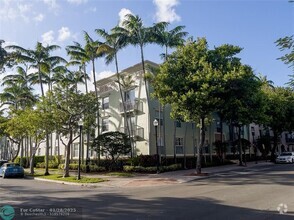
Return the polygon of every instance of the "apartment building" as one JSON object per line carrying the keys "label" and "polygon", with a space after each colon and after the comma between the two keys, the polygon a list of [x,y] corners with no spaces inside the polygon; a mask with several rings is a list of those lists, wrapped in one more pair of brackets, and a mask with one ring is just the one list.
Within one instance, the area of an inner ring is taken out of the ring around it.
{"label": "apartment building", "polygon": [[[130,132],[134,140],[133,147],[134,155],[149,155],[156,154],[156,134],[153,122],[156,118],[158,122],[157,133],[157,143],[159,147],[161,155],[172,156],[176,155],[179,157],[186,155],[191,156],[195,155],[195,149],[199,144],[200,130],[195,123],[190,123],[174,120],[170,118],[170,106],[161,106],[157,99],[152,98],[153,87],[149,83],[145,84],[141,62],[135,65],[121,71],[119,79],[122,93],[120,91],[117,74],[97,81],[96,85],[99,91],[101,106],[100,115],[101,113],[101,132],[114,131],[120,131],[128,134]],[[214,119],[208,127],[207,125],[205,146],[203,152],[210,155],[214,153],[214,148],[213,143],[220,138],[220,120]],[[224,126],[223,140],[229,140],[229,134],[228,127]],[[146,66],[158,66],[157,64],[150,61],[146,61]],[[149,91],[149,101],[147,97],[146,90]],[[122,101],[123,96],[124,104]]]}
{"label": "apartment building", "polygon": [[[173,157],[194,156],[196,152],[196,147],[199,146],[200,138],[200,130],[198,126],[195,122],[183,122],[176,120],[170,118],[170,106],[163,106],[151,95],[153,91],[152,85],[147,82],[146,86],[141,63],[134,65],[119,72],[121,89],[119,87],[117,75],[115,74],[111,76],[97,81],[96,84],[98,90],[100,102],[100,125],[101,133],[111,131],[119,131],[128,134],[130,133],[133,139],[133,155],[151,155],[156,154],[156,134],[153,122],[155,118],[158,122],[157,139],[157,143],[159,147],[159,152],[162,156]],[[221,124],[216,114],[213,118],[206,127],[206,138],[204,147],[202,153],[208,157],[212,157],[216,152],[214,142],[221,139]],[[264,129],[257,125],[252,124],[242,128],[241,137],[248,140],[252,143],[251,147],[247,150],[247,154],[254,154],[254,142],[263,135]],[[286,132],[281,135],[281,139],[277,152],[294,150],[294,138],[293,133]],[[50,138],[50,155],[64,155],[65,150],[63,145],[56,134],[52,134]],[[238,136],[238,131],[230,128],[223,122],[223,141],[236,140]],[[78,159],[79,149],[79,138],[72,144],[71,155],[71,159]],[[3,141],[0,148],[0,153],[3,158],[7,154],[6,149],[12,144],[5,141]],[[42,143],[35,155],[45,155],[45,143]],[[86,159],[86,137],[83,137],[84,143],[82,150],[83,159]],[[88,156],[92,159],[96,159],[96,153],[90,149]],[[151,66],[155,67],[159,65],[150,61],[146,61],[146,67]],[[230,145],[227,149],[227,153],[235,152]],[[146,93],[146,87],[149,92],[149,97]]]}

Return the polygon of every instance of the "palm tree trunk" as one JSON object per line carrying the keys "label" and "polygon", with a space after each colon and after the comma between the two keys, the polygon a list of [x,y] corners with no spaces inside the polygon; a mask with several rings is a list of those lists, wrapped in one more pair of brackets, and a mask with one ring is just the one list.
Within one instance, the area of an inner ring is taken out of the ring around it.
{"label": "palm tree trunk", "polygon": [[[97,120],[96,118],[97,126],[97,136],[101,135],[100,134],[100,123],[99,108],[98,92],[98,90],[96,84],[96,80],[95,67],[95,63],[93,59],[92,62],[92,66],[93,76],[94,84],[95,94],[98,106],[97,113]],[[100,163],[100,149],[98,152],[98,160],[97,162],[99,167]]]}
{"label": "palm tree trunk", "polygon": [[[121,86],[119,72],[118,67],[117,54],[115,54],[115,62],[117,78],[119,87],[119,90],[123,106],[124,116],[124,122],[126,122],[126,111],[125,102],[123,96],[123,94]],[[129,124],[127,121],[126,126],[127,124],[127,130],[129,135],[129,139],[131,144],[131,158],[133,158],[134,154],[134,144],[131,137],[131,133]]]}

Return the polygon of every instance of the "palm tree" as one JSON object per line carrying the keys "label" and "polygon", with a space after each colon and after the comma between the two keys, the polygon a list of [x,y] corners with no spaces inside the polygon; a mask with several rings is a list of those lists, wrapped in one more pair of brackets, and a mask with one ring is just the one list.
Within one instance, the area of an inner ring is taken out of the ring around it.
{"label": "palm tree", "polygon": [[[90,36],[85,30],[84,32],[84,39],[86,43],[84,47],[84,49],[80,44],[76,43],[75,44],[75,45],[67,47],[68,54],[74,59],[77,60],[83,65],[86,63],[90,62],[92,66],[92,71],[94,84],[95,94],[98,105],[99,106],[98,94],[98,90],[96,84],[96,80],[95,63],[96,59],[101,57],[106,53],[103,51],[97,52],[98,48],[103,44],[101,42],[93,40]],[[99,109],[98,107],[96,121],[97,119],[97,136],[99,136],[100,132],[100,127],[99,123],[100,123]],[[98,152],[98,166],[100,163],[100,155]]]}
{"label": "palm tree", "polygon": [[[184,32],[183,29],[184,31],[185,26],[178,26],[171,30],[166,29],[168,28],[169,23],[165,22],[161,22],[154,25],[154,27],[152,37],[154,42],[158,44],[163,47],[165,52],[164,52],[163,56],[166,62],[168,58],[168,48],[174,48],[183,45],[185,41],[183,38],[187,36],[188,32]],[[163,144],[166,148],[165,135],[165,106],[162,107],[163,117]],[[161,105],[159,102],[159,114],[161,111]],[[173,141],[174,139],[174,147],[176,138],[174,135]],[[174,126],[176,126],[176,121],[173,122]],[[176,134],[176,128],[174,128],[175,132],[174,133],[175,136]],[[159,137],[160,135],[160,130],[162,129],[159,129]],[[175,156],[176,158],[176,153]]]}
{"label": "palm tree", "polygon": [[[43,86],[44,80],[44,76],[49,73],[51,68],[50,64],[55,63],[55,64],[63,62],[67,62],[64,59],[59,56],[50,56],[50,53],[55,50],[61,48],[57,45],[53,45],[43,46],[41,42],[37,42],[35,49],[36,50],[26,49],[15,45],[9,46],[6,48],[12,49],[16,52],[18,53],[17,59],[18,61],[25,62],[30,64],[30,68],[33,68],[37,69],[38,80],[41,88],[41,94],[43,99],[45,95]],[[46,134],[46,142],[45,171],[45,175],[49,175],[49,166],[48,168],[49,162],[49,134]]]}
{"label": "palm tree", "polygon": [[67,52],[70,57],[70,61],[68,62],[68,66],[77,66],[79,67],[79,71],[83,72],[85,81],[85,89],[87,94],[88,92],[87,80],[89,80],[86,69],[86,64],[90,61],[86,51],[85,50],[80,43],[76,42],[74,42],[74,45],[67,46],[66,49]]}
{"label": "palm tree", "polygon": [[131,138],[131,132],[129,124],[126,119],[126,110],[124,98],[122,89],[122,85],[120,81],[120,77],[119,72],[117,55],[118,51],[125,47],[127,43],[126,35],[125,35],[120,32],[120,28],[117,26],[111,30],[111,33],[106,32],[104,29],[97,29],[95,30],[97,34],[104,38],[105,41],[98,50],[98,53],[102,52],[106,52],[106,64],[110,64],[114,61],[115,63],[117,80],[119,88],[119,90],[122,102],[124,114],[124,121],[126,124],[127,130],[129,135],[130,141],[132,148],[131,153],[131,157],[133,157],[133,153],[134,147],[133,142]]}
{"label": "palm tree", "polygon": [[152,36],[154,27],[145,27],[141,18],[137,15],[128,14],[124,17],[127,18],[123,21],[122,26],[117,28],[119,32],[123,35],[125,35],[128,43],[135,46],[139,46],[140,50],[142,67],[144,81],[145,85],[147,100],[148,103],[149,101],[149,91],[147,83],[146,75],[146,71],[144,55],[144,48],[147,44],[152,43]]}
{"label": "palm tree", "polygon": [[188,34],[188,32],[183,31],[185,28],[185,26],[178,26],[172,29],[173,30],[168,30],[167,27],[169,23],[165,22],[160,22],[155,25],[153,31],[153,41],[163,47],[164,47],[165,52],[164,52],[163,56],[165,60],[166,61],[168,57],[168,48],[174,48],[183,45],[185,41],[184,39]]}

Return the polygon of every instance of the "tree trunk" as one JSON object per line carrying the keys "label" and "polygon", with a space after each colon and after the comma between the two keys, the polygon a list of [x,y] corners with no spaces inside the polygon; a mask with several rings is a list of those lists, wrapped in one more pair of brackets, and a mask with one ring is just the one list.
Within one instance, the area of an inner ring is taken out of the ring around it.
{"label": "tree trunk", "polygon": [[274,145],[271,149],[271,162],[275,162],[276,155],[275,154],[276,150],[278,146],[278,133],[274,130],[273,129],[274,139]]}
{"label": "tree trunk", "polygon": [[49,140],[49,134],[47,130],[46,133],[46,145],[45,160],[45,171],[44,175],[49,175],[49,147],[50,149]]}
{"label": "tree trunk", "polygon": [[72,140],[72,131],[70,131],[68,143],[67,142],[66,149],[65,161],[64,172],[63,177],[69,177],[69,171],[70,155],[70,151]]}
{"label": "tree trunk", "polygon": [[[92,61],[92,65],[93,77],[94,83],[95,95],[98,106],[96,119],[97,127],[97,138],[100,134],[100,122],[99,107],[98,92],[96,84],[96,80],[95,67],[95,63],[93,59]],[[96,165],[100,166],[100,151],[98,151],[98,159],[97,163],[99,163]]]}
{"label": "tree trunk", "polygon": [[242,149],[241,146],[242,148],[241,144],[242,146],[241,141],[241,126],[238,126],[238,144],[239,158],[239,166],[243,166],[242,157]]}
{"label": "tree trunk", "polygon": [[[115,54],[115,60],[116,72],[119,88],[119,90],[122,102],[124,114],[124,122],[128,121],[126,119],[126,110],[125,103],[122,90],[120,80],[119,72],[118,67],[117,54]],[[128,123],[128,122],[126,123],[127,127],[127,131],[129,135],[129,139],[131,146],[131,158],[133,158],[134,152],[135,148],[134,150],[134,144],[131,137],[131,132],[130,127]]]}
{"label": "tree trunk", "polygon": [[197,157],[196,168],[196,172],[197,174],[201,174],[201,155],[202,149],[204,145],[205,139],[205,121],[204,123],[205,118],[203,116],[201,119],[201,138],[200,145],[197,149]]}
{"label": "tree trunk", "polygon": [[176,148],[176,121],[175,119],[173,125],[174,123],[174,135],[173,133],[174,137],[173,139],[174,151],[174,163],[176,164],[177,163]]}

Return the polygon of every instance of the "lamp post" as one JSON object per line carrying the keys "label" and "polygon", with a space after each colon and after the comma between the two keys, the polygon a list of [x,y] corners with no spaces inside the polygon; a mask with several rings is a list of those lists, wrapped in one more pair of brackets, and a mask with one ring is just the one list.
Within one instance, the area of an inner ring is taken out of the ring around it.
{"label": "lamp post", "polygon": [[157,119],[156,118],[153,122],[153,124],[155,128],[156,145],[156,158],[157,172],[158,175],[159,171],[159,151],[158,146],[158,142],[157,138],[158,140],[157,134],[158,124],[159,124]]}
{"label": "lamp post", "polygon": [[79,127],[80,131],[80,135],[79,146],[78,161],[78,173],[77,180],[80,180],[81,179],[80,175],[81,161],[81,155],[82,139],[82,132],[83,122],[81,118],[78,122]]}
{"label": "lamp post", "polygon": [[254,151],[255,157],[255,164],[257,164],[257,148],[255,144],[255,138],[254,140],[255,134],[255,128],[253,127],[251,127],[251,131],[253,142]]}

